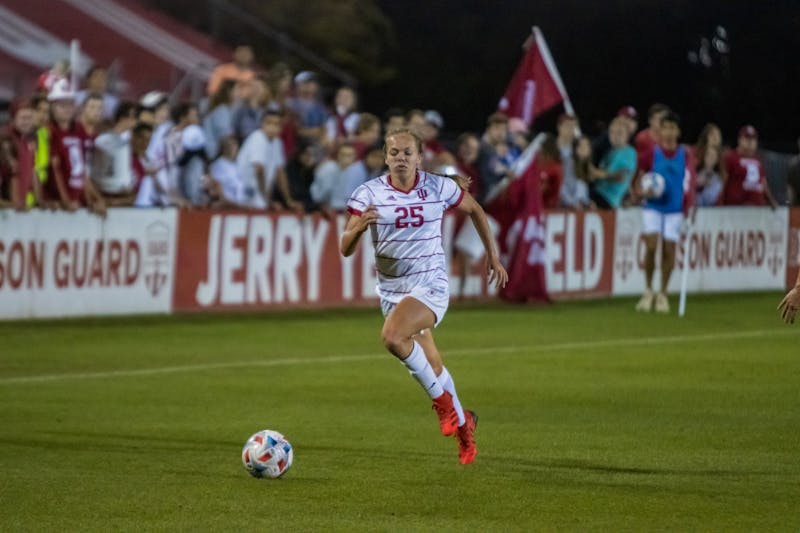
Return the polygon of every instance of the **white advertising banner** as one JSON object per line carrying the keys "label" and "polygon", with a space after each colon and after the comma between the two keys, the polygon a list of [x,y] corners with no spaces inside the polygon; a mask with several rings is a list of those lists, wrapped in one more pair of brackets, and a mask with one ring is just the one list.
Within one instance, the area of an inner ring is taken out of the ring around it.
{"label": "white advertising banner", "polygon": [[[678,247],[675,267],[669,283],[669,292],[677,292],[680,287],[681,269],[684,250],[688,249],[689,261],[688,290],[705,292],[783,289],[785,282],[788,236],[788,208],[775,209],[755,207],[712,207],[698,210],[694,226],[688,233],[688,248],[685,235]],[[615,233],[613,295],[641,294],[645,286],[644,265],[645,246],[641,238],[642,222],[641,208],[618,209]],[[660,278],[660,269],[656,268],[654,286]],[[657,256],[656,265],[661,262]]]}
{"label": "white advertising banner", "polygon": [[175,210],[110,209],[105,219],[81,210],[73,213],[36,211],[23,213],[7,210],[0,211],[0,318],[58,317],[109,314],[166,313],[171,311],[173,292],[177,215]]}

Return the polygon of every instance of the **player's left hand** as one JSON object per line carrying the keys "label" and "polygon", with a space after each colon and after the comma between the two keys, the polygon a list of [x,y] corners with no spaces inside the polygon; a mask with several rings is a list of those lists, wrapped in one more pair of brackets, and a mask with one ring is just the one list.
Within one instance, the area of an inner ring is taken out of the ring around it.
{"label": "player's left hand", "polygon": [[487,259],[488,283],[490,285],[494,283],[495,287],[500,288],[505,287],[508,281],[508,275],[505,269],[500,262],[498,257],[495,256]]}
{"label": "player's left hand", "polygon": [[786,295],[778,306],[778,310],[781,312],[783,321],[788,324],[793,324],[794,322],[795,316],[800,308],[800,286],[796,286],[791,290]]}

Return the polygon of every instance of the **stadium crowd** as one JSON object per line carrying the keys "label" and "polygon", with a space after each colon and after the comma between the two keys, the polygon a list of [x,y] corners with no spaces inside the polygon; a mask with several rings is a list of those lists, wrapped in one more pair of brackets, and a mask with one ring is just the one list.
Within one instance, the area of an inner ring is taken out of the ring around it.
{"label": "stadium crowd", "polygon": [[[403,125],[415,129],[424,141],[423,169],[472,177],[471,191],[482,204],[492,200],[501,184],[514,174],[514,165],[534,138],[524,121],[495,112],[486,118],[483,131],[462,132],[451,144],[441,139],[445,120],[435,109],[389,110],[379,116],[360,109],[357,91],[347,86],[336,89],[329,106],[323,100],[318,76],[312,71],[292,72],[285,64],[275,64],[266,72],[257,72],[250,47],[237,47],[232,62],[218,66],[207,83],[207,99],[171,105],[167,94],[152,90],[135,102],[121,100],[109,90],[106,70],[98,66],[87,72],[81,91],[71,86],[63,64],[42,75],[31,96],[14,102],[0,141],[0,208],[88,209],[102,216],[109,206],[220,208],[330,213],[343,210],[350,195],[361,183],[384,172],[382,133]],[[609,124],[606,132],[593,139],[581,134],[579,118],[565,113],[558,118],[556,131],[537,134],[537,154],[532,163],[539,174],[544,208],[610,209],[642,202],[635,180],[641,157],[658,144],[661,120],[670,110],[663,104],[653,104],[643,121],[634,107],[623,106]],[[738,131],[736,147],[725,148],[721,128],[709,123],[689,148],[696,206],[773,204],[758,150],[758,131],[748,124]],[[793,158],[789,173],[790,199],[799,200],[800,157]]]}

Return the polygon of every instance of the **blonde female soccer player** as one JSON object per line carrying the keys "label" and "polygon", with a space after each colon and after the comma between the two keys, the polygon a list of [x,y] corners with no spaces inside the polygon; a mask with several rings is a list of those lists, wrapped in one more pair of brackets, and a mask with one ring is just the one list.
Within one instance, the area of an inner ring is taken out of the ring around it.
{"label": "blonde female soccer player", "polygon": [[348,202],[349,218],[341,239],[341,252],[345,257],[354,254],[362,234],[369,230],[373,241],[378,278],[377,292],[385,319],[382,334],[383,342],[388,351],[401,360],[433,401],[443,436],[457,435],[461,464],[473,463],[477,451],[474,435],[477,418],[474,412],[463,410],[452,379],[434,343],[431,329],[441,322],[449,305],[449,284],[441,233],[442,217],[447,209],[456,208],[468,214],[481,238],[486,252],[489,283],[504,287],[509,277],[498,259],[497,248],[492,238],[484,211],[467,191],[467,178],[442,176],[419,170],[422,157],[422,139],[410,129],[402,128],[386,133],[384,149],[389,173],[369,181],[357,188]]}

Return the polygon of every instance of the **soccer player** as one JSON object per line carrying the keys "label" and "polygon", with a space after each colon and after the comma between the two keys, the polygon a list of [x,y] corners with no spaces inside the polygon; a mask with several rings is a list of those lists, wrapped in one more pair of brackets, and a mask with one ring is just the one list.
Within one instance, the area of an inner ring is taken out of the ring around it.
{"label": "soccer player", "polygon": [[777,310],[781,311],[783,320],[788,324],[793,324],[796,314],[800,308],[800,271],[798,274],[795,287],[789,291],[779,305]]}
{"label": "soccer player", "polygon": [[486,249],[489,282],[504,287],[509,277],[500,262],[484,211],[466,190],[468,180],[458,177],[452,178],[421,171],[423,141],[417,133],[406,127],[387,132],[384,148],[389,173],[371,180],[357,188],[348,202],[349,218],[341,239],[341,252],[345,257],[354,254],[362,234],[369,230],[374,245],[378,279],[377,291],[385,318],[382,334],[383,342],[388,351],[401,360],[433,401],[433,407],[438,414],[442,435],[457,435],[460,464],[473,463],[477,450],[473,436],[477,419],[474,412],[462,408],[451,376],[445,367],[434,343],[431,329],[441,322],[449,305],[449,283],[444,252],[442,247],[441,220],[447,208],[456,208],[469,215]]}
{"label": "soccer player", "polygon": [[[660,196],[647,198],[643,211],[643,237],[646,245],[645,264],[646,287],[643,295],[637,304],[636,310],[650,312],[655,300],[655,311],[662,313],[669,313],[669,302],[665,292],[674,266],[676,243],[679,240],[684,208],[691,208],[692,198],[690,154],[686,147],[677,143],[680,136],[679,118],[677,114],[668,110],[661,120],[659,131],[659,143],[650,150],[643,153],[639,160],[640,173],[654,172],[663,176],[665,183],[664,191]],[[655,268],[655,257],[659,236],[662,236],[662,251],[660,289],[656,294],[652,289],[652,280]]]}

